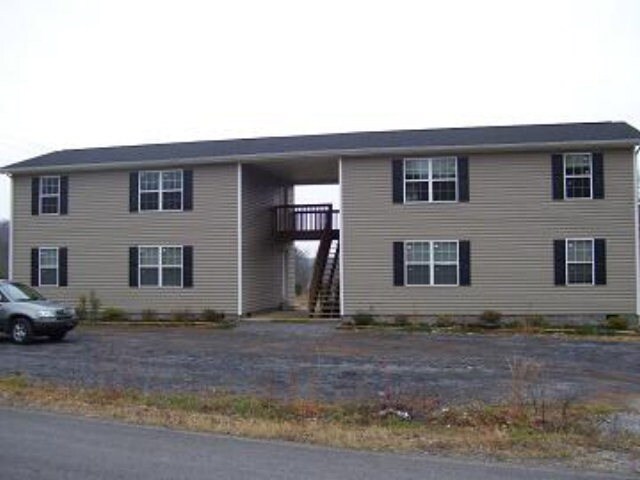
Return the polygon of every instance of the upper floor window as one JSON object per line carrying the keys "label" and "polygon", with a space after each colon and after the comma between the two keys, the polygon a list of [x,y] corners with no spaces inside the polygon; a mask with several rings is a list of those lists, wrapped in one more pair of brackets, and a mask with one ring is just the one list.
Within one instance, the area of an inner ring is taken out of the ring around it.
{"label": "upper floor window", "polygon": [[42,176],[39,181],[40,189],[39,195],[40,203],[40,208],[39,210],[40,214],[60,214],[60,176]]}
{"label": "upper floor window", "polygon": [[406,285],[458,285],[459,256],[458,241],[411,241],[405,243],[405,251]]}
{"label": "upper floor window", "polygon": [[183,170],[167,170],[165,171],[142,171],[139,175],[139,205],[141,211],[183,210]]}
{"label": "upper floor window", "polygon": [[58,286],[59,280],[59,252],[57,247],[44,247],[39,249],[39,286]]}
{"label": "upper floor window", "polygon": [[592,154],[588,153],[569,153],[564,155],[565,198],[592,198],[593,178]]}
{"label": "upper floor window", "polygon": [[452,157],[436,158],[405,159],[404,168],[405,202],[455,202],[457,198],[457,158]]}

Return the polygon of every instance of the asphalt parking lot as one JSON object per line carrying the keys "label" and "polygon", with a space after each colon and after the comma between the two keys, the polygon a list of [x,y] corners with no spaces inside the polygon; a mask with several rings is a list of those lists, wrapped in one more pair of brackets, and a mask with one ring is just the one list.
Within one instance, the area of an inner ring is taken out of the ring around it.
{"label": "asphalt parking lot", "polygon": [[618,342],[519,335],[447,334],[414,333],[395,331],[338,331],[333,323],[291,324],[244,322],[232,330],[184,328],[134,328],[100,327],[80,328],[61,343],[39,342],[26,346],[13,345],[6,339],[0,340],[0,375],[20,373],[39,379],[91,386],[129,387],[162,391],[214,389],[279,397],[301,397],[335,400],[371,398],[385,391],[441,397],[445,402],[462,402],[474,399],[493,401],[505,398],[511,385],[508,361],[516,357],[531,359],[540,363],[546,395],[567,398],[594,397],[603,394],[640,395],[640,342]]}

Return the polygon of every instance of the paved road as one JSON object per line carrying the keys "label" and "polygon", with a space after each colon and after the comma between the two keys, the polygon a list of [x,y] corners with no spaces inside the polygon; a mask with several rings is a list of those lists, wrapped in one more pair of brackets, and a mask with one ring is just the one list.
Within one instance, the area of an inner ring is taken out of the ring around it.
{"label": "paved road", "polygon": [[319,323],[306,325],[242,322],[238,328],[231,330],[209,330],[174,328],[87,328],[72,332],[67,341],[60,343],[41,342],[25,347],[0,339],[0,376],[20,372],[38,379],[91,386],[132,387],[156,391],[219,389],[269,396],[318,398],[327,400],[376,399],[380,391],[397,391],[404,394],[442,398],[444,402],[465,402],[472,398],[493,401],[504,400],[510,391],[511,375],[506,361],[516,356],[524,356],[542,363],[544,390],[547,394],[564,398],[587,398],[601,394],[640,395],[640,344],[636,342],[596,342],[588,340],[518,335],[455,335],[378,331],[337,331],[334,324]]}
{"label": "paved road", "polygon": [[184,433],[155,428],[140,427],[53,414],[30,412],[11,409],[0,409],[0,477],[4,480],[61,480],[128,479],[147,480],[177,479],[324,480],[334,479],[399,480],[417,479],[424,480],[501,480],[536,479],[555,480],[620,479],[626,477],[555,470],[535,470],[506,465],[468,462],[423,456],[409,456],[355,452],[286,443],[248,440],[212,435]]}

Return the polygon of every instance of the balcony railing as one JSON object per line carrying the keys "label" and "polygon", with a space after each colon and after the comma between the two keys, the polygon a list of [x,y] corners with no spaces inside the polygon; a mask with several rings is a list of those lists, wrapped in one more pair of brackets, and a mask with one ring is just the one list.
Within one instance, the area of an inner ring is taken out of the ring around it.
{"label": "balcony railing", "polygon": [[277,237],[288,239],[292,239],[305,240],[303,239],[315,240],[319,239],[325,230],[337,232],[339,224],[339,210],[334,210],[332,204],[308,204],[306,205],[283,205],[274,207],[274,232]]}

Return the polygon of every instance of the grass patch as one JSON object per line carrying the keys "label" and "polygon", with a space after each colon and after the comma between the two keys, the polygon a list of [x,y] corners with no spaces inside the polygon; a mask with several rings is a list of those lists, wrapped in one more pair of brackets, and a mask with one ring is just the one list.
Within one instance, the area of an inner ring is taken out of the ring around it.
{"label": "grass patch", "polygon": [[443,406],[437,398],[407,397],[388,395],[370,402],[330,403],[299,399],[288,401],[219,392],[187,393],[150,393],[127,389],[73,387],[29,380],[21,376],[0,377],[0,405],[35,408],[115,419],[126,422],[196,431],[238,435],[255,438],[287,440],[339,447],[384,451],[483,454],[499,458],[548,458],[590,461],[585,452],[600,449],[640,456],[640,438],[627,435],[604,435],[598,427],[598,422],[615,410],[612,406],[587,404],[571,405],[548,403],[542,417],[538,409],[514,404],[492,405],[476,402],[461,406]]}

